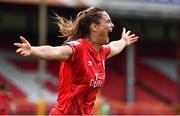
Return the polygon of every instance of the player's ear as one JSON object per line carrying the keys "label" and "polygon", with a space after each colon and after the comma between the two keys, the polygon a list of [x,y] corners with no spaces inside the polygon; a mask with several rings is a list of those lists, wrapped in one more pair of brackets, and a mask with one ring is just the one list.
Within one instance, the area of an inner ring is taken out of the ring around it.
{"label": "player's ear", "polygon": [[99,29],[98,25],[96,23],[92,23],[90,27],[90,31],[91,30],[95,32],[97,32]]}

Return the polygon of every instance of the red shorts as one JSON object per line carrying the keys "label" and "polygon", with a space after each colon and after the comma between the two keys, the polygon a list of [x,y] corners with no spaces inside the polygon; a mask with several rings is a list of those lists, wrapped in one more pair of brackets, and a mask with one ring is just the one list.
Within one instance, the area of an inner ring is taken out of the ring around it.
{"label": "red shorts", "polygon": [[56,115],[64,115],[64,113],[56,108],[57,107],[53,107],[50,112],[49,116]]}

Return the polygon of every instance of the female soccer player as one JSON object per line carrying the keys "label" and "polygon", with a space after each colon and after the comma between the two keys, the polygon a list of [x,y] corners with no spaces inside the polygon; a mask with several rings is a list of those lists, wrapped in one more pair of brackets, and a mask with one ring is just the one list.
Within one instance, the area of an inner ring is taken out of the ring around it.
{"label": "female soccer player", "polygon": [[24,56],[34,56],[41,59],[50,60],[56,60],[61,61],[60,71],[59,76],[59,90],[56,105],[51,109],[50,115],[66,114],[70,114],[89,115],[93,114],[93,108],[98,88],[100,88],[103,86],[105,79],[105,60],[120,53],[125,47],[130,45],[136,42],[139,38],[134,34],[130,34],[130,32],[123,28],[122,36],[120,40],[109,42],[109,33],[112,32],[114,26],[107,12],[102,9],[94,7],[91,7],[79,13],[74,21],[66,19],[57,15],[58,22],[57,23],[58,26],[62,35],[67,38],[63,45],[55,47],[49,46],[31,46],[29,42],[25,38],[21,36],[20,38],[23,43],[15,43],[13,44],[19,48],[15,51]]}

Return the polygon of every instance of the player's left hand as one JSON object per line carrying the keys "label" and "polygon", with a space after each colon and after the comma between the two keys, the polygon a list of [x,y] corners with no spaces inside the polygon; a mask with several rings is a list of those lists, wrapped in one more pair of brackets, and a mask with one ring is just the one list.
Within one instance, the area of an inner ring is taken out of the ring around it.
{"label": "player's left hand", "polygon": [[124,28],[123,27],[122,38],[122,39],[126,41],[126,46],[128,46],[136,42],[137,42],[139,37],[134,34],[130,34],[131,32],[129,29],[126,33],[126,29]]}

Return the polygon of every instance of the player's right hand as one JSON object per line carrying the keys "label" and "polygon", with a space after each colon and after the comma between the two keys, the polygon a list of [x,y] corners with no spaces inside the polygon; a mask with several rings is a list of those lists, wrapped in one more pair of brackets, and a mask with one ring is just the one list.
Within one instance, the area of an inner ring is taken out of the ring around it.
{"label": "player's right hand", "polygon": [[23,43],[14,43],[14,47],[15,46],[19,48],[16,50],[16,53],[18,53],[24,56],[29,56],[31,53],[31,46],[29,42],[22,36],[20,36],[20,38],[22,42]]}

